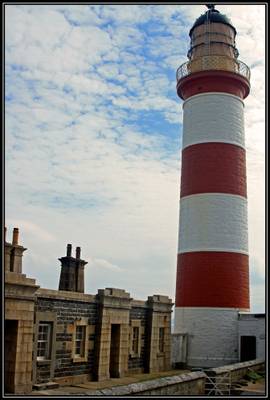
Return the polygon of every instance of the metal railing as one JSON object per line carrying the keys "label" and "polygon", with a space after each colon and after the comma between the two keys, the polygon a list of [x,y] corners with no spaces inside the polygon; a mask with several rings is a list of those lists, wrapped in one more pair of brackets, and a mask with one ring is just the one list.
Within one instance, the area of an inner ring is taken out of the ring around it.
{"label": "metal railing", "polygon": [[206,56],[203,56],[183,64],[177,69],[176,75],[177,83],[181,79],[193,73],[202,71],[211,70],[221,70],[233,72],[238,74],[244,77],[248,80],[250,80],[250,69],[246,64],[241,61],[231,58],[227,56],[215,55],[210,55]]}
{"label": "metal railing", "polygon": [[207,375],[207,371],[205,371],[205,372],[207,376],[205,382],[205,394],[208,396],[219,396],[217,395],[226,396],[230,396],[231,392],[231,388],[232,384],[231,379],[231,373],[230,371],[220,375],[216,375],[212,376]]}

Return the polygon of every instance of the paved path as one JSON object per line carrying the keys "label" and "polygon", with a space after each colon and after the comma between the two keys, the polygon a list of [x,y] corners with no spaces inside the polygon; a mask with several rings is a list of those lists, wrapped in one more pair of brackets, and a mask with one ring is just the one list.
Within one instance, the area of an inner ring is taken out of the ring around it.
{"label": "paved path", "polygon": [[266,394],[266,390],[265,379],[260,379],[255,383],[249,382],[248,385],[242,387],[238,389],[234,389],[234,392],[239,392],[239,395],[242,396],[262,396]]}
{"label": "paved path", "polygon": [[255,383],[250,382],[247,386],[244,387],[244,390],[241,395],[265,395],[266,390],[265,379],[261,379]]}

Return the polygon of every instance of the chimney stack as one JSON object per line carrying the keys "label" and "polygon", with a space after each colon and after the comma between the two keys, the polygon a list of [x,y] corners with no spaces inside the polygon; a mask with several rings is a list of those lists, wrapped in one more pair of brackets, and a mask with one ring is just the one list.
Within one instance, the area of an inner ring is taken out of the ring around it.
{"label": "chimney stack", "polygon": [[81,248],[80,247],[76,247],[76,259],[80,259],[81,252]]}
{"label": "chimney stack", "polygon": [[19,230],[18,228],[14,228],[13,231],[13,235],[12,244],[14,245],[18,245],[19,237]]}
{"label": "chimney stack", "polygon": [[24,246],[19,245],[19,229],[14,227],[13,232],[12,243],[7,242],[6,233],[7,235],[7,228],[6,226],[4,231],[5,249],[5,271],[13,272],[18,273],[22,273],[22,260],[23,252],[27,249],[23,247]]}
{"label": "chimney stack", "polygon": [[88,263],[80,258],[81,254],[81,248],[76,246],[76,258],[72,257],[72,245],[68,243],[67,248],[66,256],[58,259],[61,263],[61,270],[59,284],[59,290],[71,291],[76,292],[84,293],[84,266]]}
{"label": "chimney stack", "polygon": [[72,253],[72,245],[71,244],[67,244],[67,251],[66,255],[67,257],[71,257]]}

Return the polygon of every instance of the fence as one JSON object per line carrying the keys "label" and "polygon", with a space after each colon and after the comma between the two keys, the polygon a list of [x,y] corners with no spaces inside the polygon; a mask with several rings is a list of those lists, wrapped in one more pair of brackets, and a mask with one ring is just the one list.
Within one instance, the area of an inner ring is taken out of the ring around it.
{"label": "fence", "polygon": [[213,55],[203,56],[193,60],[187,62],[181,65],[177,70],[176,76],[177,82],[181,79],[191,74],[192,73],[209,70],[221,70],[233,72],[238,74],[242,76],[248,80],[250,80],[250,70],[246,64],[241,61],[231,58],[227,56]]}

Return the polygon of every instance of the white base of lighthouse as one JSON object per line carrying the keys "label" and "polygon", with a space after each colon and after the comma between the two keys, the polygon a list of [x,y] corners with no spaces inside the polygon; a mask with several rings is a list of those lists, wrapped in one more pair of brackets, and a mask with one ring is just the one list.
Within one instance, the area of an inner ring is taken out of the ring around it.
{"label": "white base of lighthouse", "polygon": [[175,312],[175,324],[174,333],[182,333],[187,334],[187,358],[186,362],[189,367],[216,367],[239,362],[238,355],[238,314],[240,310],[231,308],[183,307],[176,307]]}

